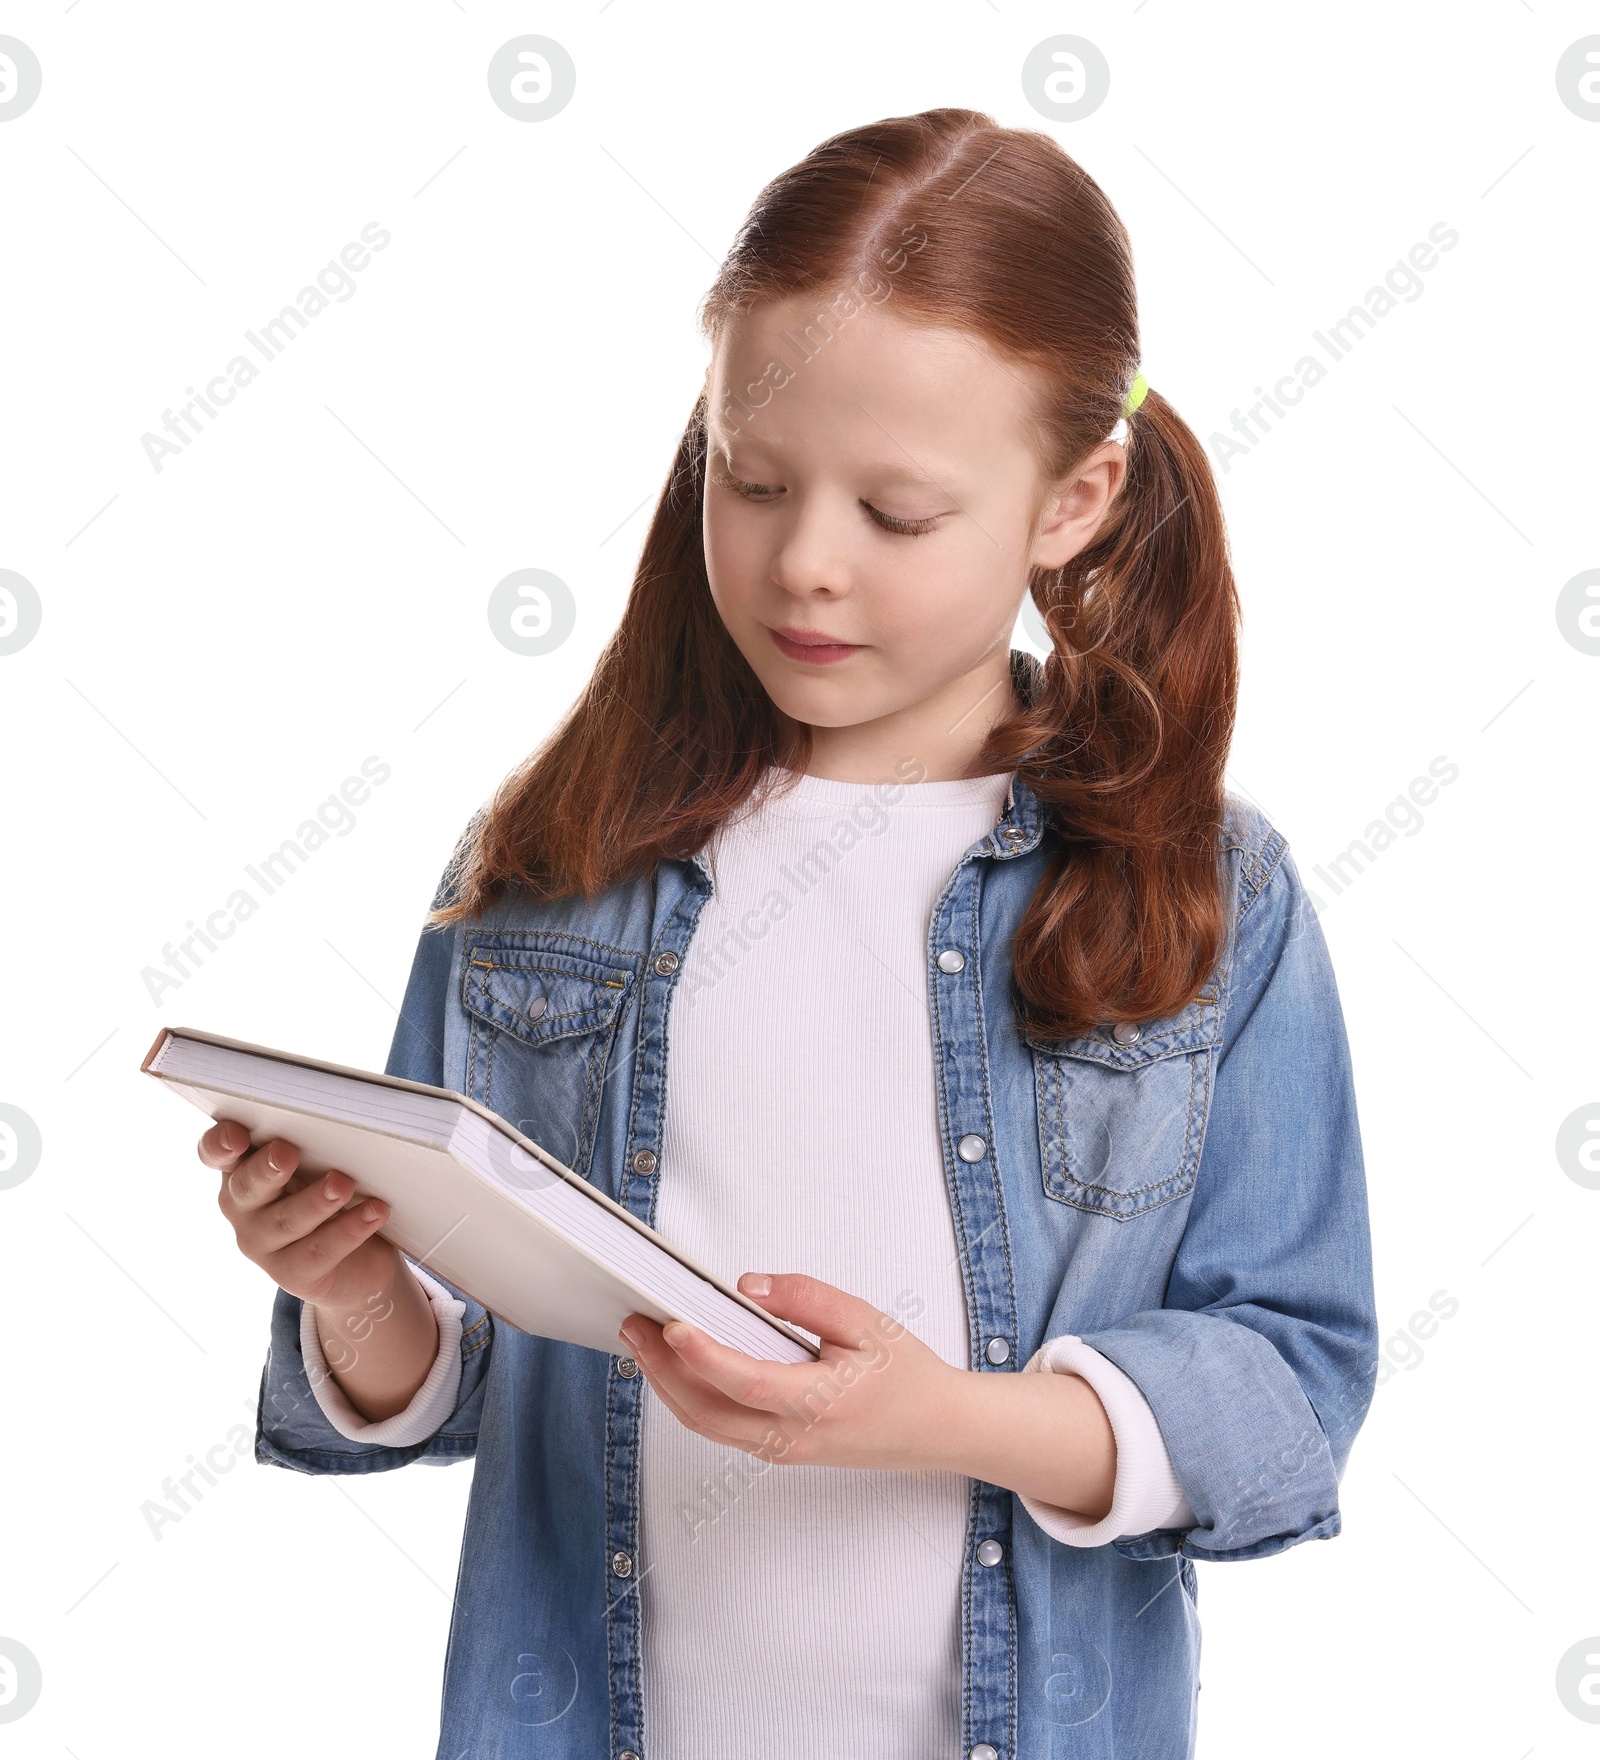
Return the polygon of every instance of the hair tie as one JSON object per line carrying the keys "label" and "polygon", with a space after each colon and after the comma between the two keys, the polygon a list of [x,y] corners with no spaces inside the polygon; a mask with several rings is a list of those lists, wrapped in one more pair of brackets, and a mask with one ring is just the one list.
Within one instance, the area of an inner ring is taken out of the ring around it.
{"label": "hair tie", "polygon": [[1133,382],[1123,401],[1122,407],[1123,413],[1106,439],[1112,443],[1126,444],[1128,429],[1128,418],[1141,406],[1149,388],[1142,372],[1136,372]]}

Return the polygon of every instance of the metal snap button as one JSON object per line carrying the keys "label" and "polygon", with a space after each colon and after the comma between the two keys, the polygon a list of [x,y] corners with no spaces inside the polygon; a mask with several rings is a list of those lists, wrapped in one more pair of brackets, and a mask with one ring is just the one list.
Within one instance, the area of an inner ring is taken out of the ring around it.
{"label": "metal snap button", "polygon": [[987,1539],[979,1544],[976,1555],[981,1566],[992,1567],[998,1565],[1004,1557],[1004,1550],[1000,1543],[992,1539]]}
{"label": "metal snap button", "polygon": [[549,1007],[548,998],[541,994],[530,1001],[525,1012],[529,1020],[538,1020],[545,1015]]}
{"label": "metal snap button", "polygon": [[641,1149],[635,1153],[632,1159],[632,1167],[634,1172],[644,1176],[653,1175],[658,1165],[658,1159],[655,1153],[648,1149]]}
{"label": "metal snap button", "polygon": [[626,1577],[632,1573],[632,1561],[630,1555],[623,1551],[618,1551],[613,1554],[610,1561],[613,1574],[619,1577]]}
{"label": "metal snap button", "polygon": [[669,950],[658,955],[653,963],[653,968],[658,975],[669,976],[678,969],[680,962],[678,954]]}
{"label": "metal snap button", "polygon": [[631,1750],[623,1751],[617,1756],[617,1760],[640,1760],[639,1756]]}
{"label": "metal snap button", "polygon": [[988,1743],[977,1743],[969,1751],[968,1760],[999,1760],[998,1750]]}
{"label": "metal snap button", "polygon": [[617,1369],[620,1376],[627,1379],[635,1378],[639,1372],[637,1361],[630,1357],[621,1357],[618,1362]]}
{"label": "metal snap button", "polygon": [[957,1154],[964,1162],[974,1163],[983,1159],[986,1152],[986,1142],[982,1136],[973,1133],[962,1136],[957,1145]]}
{"label": "metal snap button", "polygon": [[1112,1036],[1115,1042],[1121,1045],[1130,1045],[1138,1041],[1142,1034],[1142,1027],[1136,1023],[1126,1022],[1119,1022],[1113,1027]]}
{"label": "metal snap button", "polygon": [[938,955],[937,964],[941,971],[948,974],[956,974],[963,970],[966,962],[963,954],[958,949],[945,949]]}
{"label": "metal snap button", "polygon": [[994,1337],[989,1340],[985,1348],[985,1356],[992,1365],[1002,1365],[1009,1359],[1011,1352],[1008,1340],[1003,1337]]}
{"label": "metal snap button", "polygon": [[1026,836],[1026,832],[1022,827],[1005,827],[1001,834],[1009,841],[1022,841]]}

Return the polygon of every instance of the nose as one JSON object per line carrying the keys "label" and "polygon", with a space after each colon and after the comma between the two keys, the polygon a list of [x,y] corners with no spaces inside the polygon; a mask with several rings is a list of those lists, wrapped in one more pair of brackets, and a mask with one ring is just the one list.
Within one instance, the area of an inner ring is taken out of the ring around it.
{"label": "nose", "polygon": [[841,526],[842,514],[829,498],[815,496],[792,503],[771,557],[770,578],[784,593],[797,598],[824,597],[832,599],[848,593],[850,586],[850,564]]}

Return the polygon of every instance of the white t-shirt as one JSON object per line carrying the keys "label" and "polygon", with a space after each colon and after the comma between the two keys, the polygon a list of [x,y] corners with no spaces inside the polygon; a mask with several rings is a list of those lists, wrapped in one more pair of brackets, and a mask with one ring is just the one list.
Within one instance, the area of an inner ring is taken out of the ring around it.
{"label": "white t-shirt", "polygon": [[[968,1320],[939,1135],[925,958],[931,907],[967,848],[990,831],[1009,798],[1009,773],[914,785],[844,783],[806,775],[776,800],[762,793],[710,842],[714,887],[688,944],[669,1020],[669,1083],[654,1226],[730,1283],[745,1271],[807,1271],[893,1314],[948,1363],[968,1368]],[[772,1465],[685,1428],[646,1385],[641,1423],[639,1572],[646,1732],[653,1760],[807,1760],[845,1746],[880,1760],[919,1760],[960,1747],[960,1588],[971,1480],[958,1474]],[[1073,1337],[1049,1341],[1026,1368],[1079,1373],[1097,1390],[1118,1439],[1115,1503],[1100,1522],[1023,1498],[1028,1514],[1059,1542],[1082,1545],[1193,1520],[1146,1401],[1120,1369]],[[365,1424],[329,1377],[311,1376],[320,1404],[343,1435],[397,1446],[426,1438],[450,1415],[459,1381],[460,1302],[419,1271],[441,1321],[436,1370],[404,1413]],[[309,1317],[301,1338],[307,1365],[323,1366]]]}

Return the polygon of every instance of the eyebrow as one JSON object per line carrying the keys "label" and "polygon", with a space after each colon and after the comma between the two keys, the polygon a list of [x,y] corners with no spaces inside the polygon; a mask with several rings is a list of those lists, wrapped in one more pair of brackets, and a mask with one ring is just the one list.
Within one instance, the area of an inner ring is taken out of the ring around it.
{"label": "eyebrow", "polygon": [[[912,488],[935,488],[948,493],[940,476],[914,468],[901,457],[890,463],[867,465],[862,473],[887,486],[900,486]],[[725,454],[742,439],[752,443],[776,457],[781,457],[779,449],[763,438],[743,435],[716,437],[716,430],[708,420],[709,450],[715,454]],[[960,476],[959,469],[941,473],[945,476]]]}

